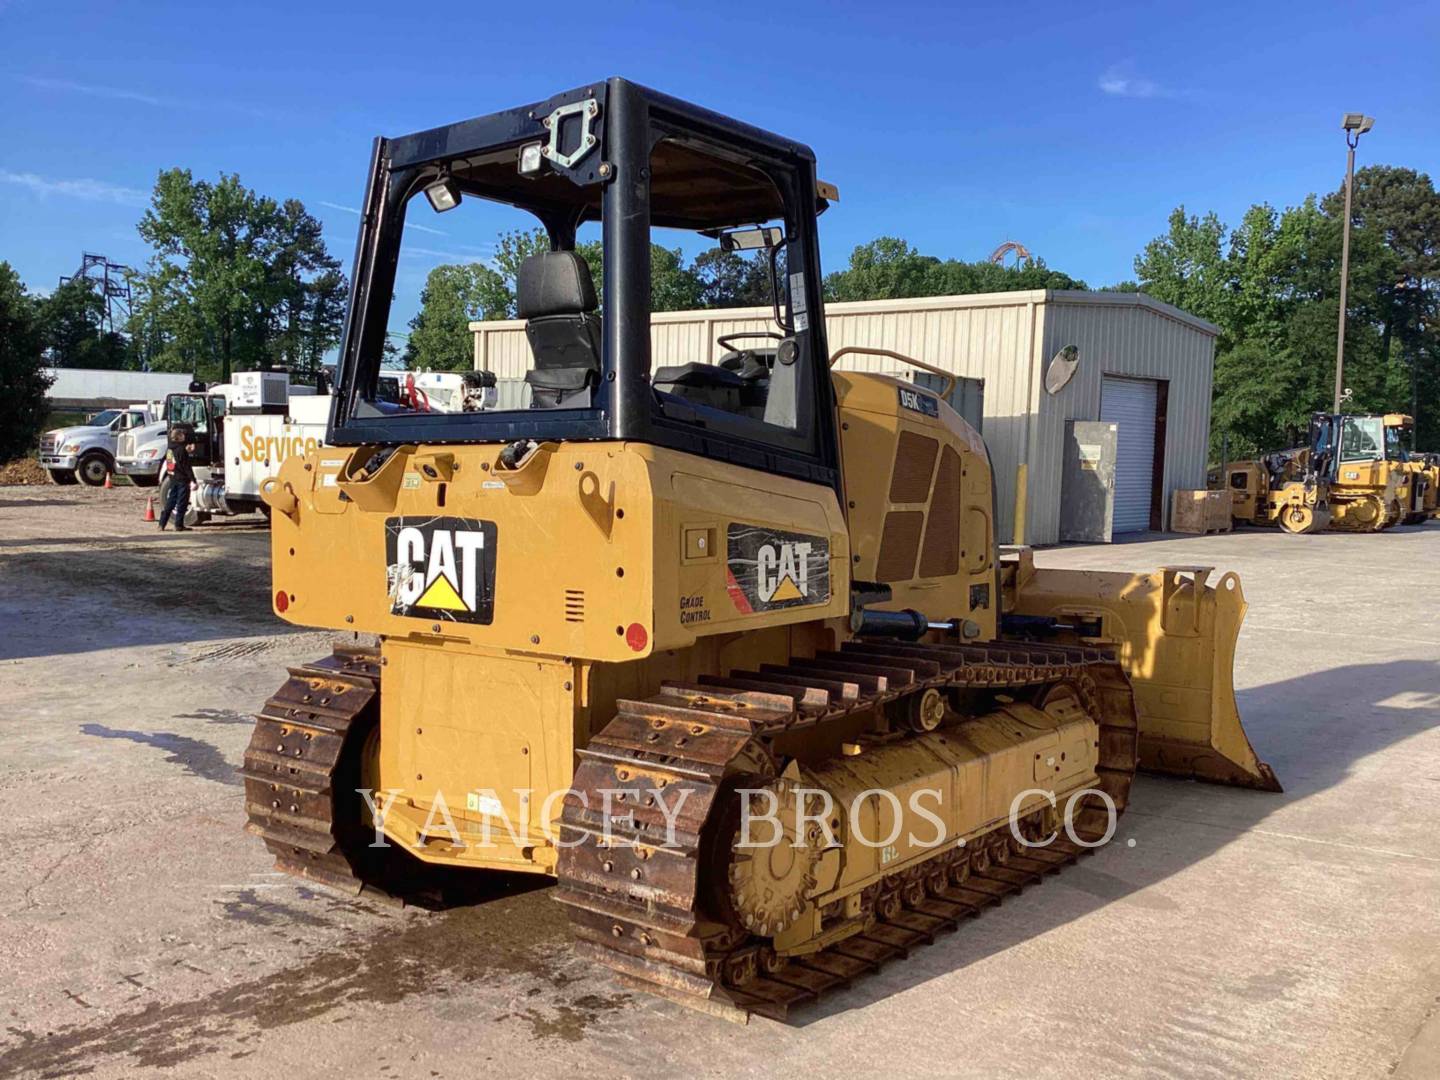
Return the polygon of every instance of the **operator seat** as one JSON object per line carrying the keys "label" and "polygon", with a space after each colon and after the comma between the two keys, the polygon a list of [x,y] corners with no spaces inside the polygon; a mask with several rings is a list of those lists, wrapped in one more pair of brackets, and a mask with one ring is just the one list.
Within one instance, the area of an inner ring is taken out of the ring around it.
{"label": "operator seat", "polygon": [[526,332],[533,357],[533,368],[525,375],[532,392],[531,408],[588,407],[599,381],[601,349],[601,319],[596,313],[598,301],[587,263],[573,251],[552,251],[528,257],[522,262],[517,275],[517,315],[527,320]]}

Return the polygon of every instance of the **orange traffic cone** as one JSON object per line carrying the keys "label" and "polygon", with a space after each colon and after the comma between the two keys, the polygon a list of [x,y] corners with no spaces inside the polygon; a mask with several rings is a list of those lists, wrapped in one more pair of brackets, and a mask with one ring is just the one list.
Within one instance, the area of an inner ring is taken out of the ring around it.
{"label": "orange traffic cone", "polygon": [[154,522],[157,520],[154,509],[154,496],[150,494],[147,498],[147,504],[145,510],[144,515],[142,520],[146,522]]}
{"label": "orange traffic cone", "polygon": [[113,488],[112,479],[112,473],[107,470],[105,477],[104,488],[109,489]]}

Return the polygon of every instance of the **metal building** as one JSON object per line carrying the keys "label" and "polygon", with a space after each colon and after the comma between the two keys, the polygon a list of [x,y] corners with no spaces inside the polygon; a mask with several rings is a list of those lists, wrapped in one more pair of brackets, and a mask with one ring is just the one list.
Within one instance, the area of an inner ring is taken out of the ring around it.
{"label": "metal building", "polygon": [[[826,305],[828,343],[832,352],[851,345],[889,349],[983,383],[983,434],[991,454],[998,487],[997,534],[1004,542],[1015,538],[1017,477],[1025,476],[1024,543],[1047,544],[1066,539],[1108,539],[1115,534],[1168,527],[1170,493],[1177,488],[1205,488],[1216,326],[1142,294],[1080,291],[1028,291]],[[769,308],[656,313],[652,318],[652,364],[718,359],[717,337],[734,332],[774,328]],[[474,322],[476,368],[494,371],[501,384],[501,406],[521,406],[529,353],[521,320]],[[839,367],[912,377],[915,373],[893,360],[855,355],[842,358]],[[1053,393],[1046,388],[1073,366],[1070,379]]]}
{"label": "metal building", "polygon": [[51,410],[99,410],[107,408],[122,408],[132,403],[163,400],[169,393],[183,393],[189,389],[192,378],[190,374],[50,367],[43,370],[53,380],[46,394]]}

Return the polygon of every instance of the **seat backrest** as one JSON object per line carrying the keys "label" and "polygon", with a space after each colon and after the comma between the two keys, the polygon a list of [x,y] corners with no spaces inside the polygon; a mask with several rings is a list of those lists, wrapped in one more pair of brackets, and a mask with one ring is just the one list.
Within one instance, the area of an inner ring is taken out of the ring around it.
{"label": "seat backrest", "polygon": [[600,323],[596,293],[587,263],[572,251],[553,251],[532,256],[523,261],[517,275],[517,313],[527,320],[526,332],[535,364],[525,377],[532,389],[532,407],[581,407],[589,405],[599,377],[601,349]]}

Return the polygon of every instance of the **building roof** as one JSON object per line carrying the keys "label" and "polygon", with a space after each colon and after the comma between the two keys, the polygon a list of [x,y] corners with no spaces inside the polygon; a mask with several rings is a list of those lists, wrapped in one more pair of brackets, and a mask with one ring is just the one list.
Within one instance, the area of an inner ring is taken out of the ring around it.
{"label": "building roof", "polygon": [[[846,302],[827,302],[825,308],[827,316],[968,308],[1005,307],[1032,304],[1054,304],[1122,308],[1139,308],[1173,320],[1211,337],[1219,335],[1219,327],[1179,308],[1138,292],[1075,290],[1025,290],[1015,291]],[[722,308],[653,313],[652,320],[657,322],[689,320],[707,314],[733,319],[771,319],[771,309],[767,306],[748,308]],[[471,321],[469,328],[472,332],[524,326],[524,320]]]}

